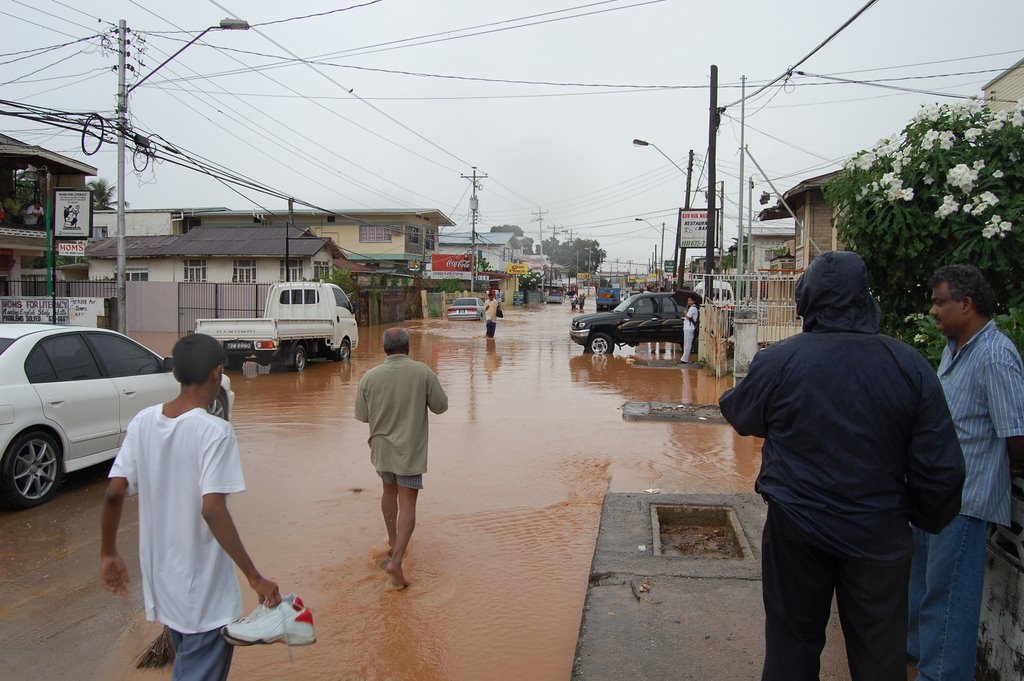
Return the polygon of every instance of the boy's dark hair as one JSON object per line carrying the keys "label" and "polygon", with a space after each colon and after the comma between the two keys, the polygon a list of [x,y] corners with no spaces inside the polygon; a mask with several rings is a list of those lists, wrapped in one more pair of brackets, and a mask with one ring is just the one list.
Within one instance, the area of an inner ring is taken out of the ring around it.
{"label": "boy's dark hair", "polygon": [[933,289],[944,282],[948,285],[952,299],[958,301],[966,297],[971,298],[977,311],[984,317],[991,317],[995,310],[996,297],[992,288],[985,279],[981,271],[973,265],[955,264],[939,268],[928,283],[929,289]]}
{"label": "boy's dark hair", "polygon": [[216,367],[226,364],[226,356],[220,342],[208,335],[197,333],[193,333],[180,338],[175,344],[172,350],[172,354],[175,378],[183,385],[198,385],[204,383]]}

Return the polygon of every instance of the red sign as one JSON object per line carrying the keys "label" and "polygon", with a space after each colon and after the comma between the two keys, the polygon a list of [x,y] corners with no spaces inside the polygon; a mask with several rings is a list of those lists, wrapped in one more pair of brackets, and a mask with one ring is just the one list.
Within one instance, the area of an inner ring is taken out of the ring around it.
{"label": "red sign", "polygon": [[433,272],[470,272],[470,254],[432,254],[432,268]]}

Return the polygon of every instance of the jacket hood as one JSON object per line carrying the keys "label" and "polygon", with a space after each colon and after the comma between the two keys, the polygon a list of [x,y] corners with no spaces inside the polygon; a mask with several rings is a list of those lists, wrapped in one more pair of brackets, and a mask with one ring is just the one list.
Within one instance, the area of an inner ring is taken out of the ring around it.
{"label": "jacket hood", "polygon": [[867,267],[861,257],[854,253],[842,251],[827,251],[814,260],[809,268],[798,280],[795,293],[797,314],[803,319],[804,332],[840,331],[873,334],[879,333],[881,317],[880,307],[869,292]]}

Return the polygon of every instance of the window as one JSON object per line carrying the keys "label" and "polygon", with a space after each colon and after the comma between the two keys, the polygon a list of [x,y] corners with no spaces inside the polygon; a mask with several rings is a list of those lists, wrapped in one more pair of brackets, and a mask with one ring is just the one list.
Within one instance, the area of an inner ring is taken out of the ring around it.
{"label": "window", "polygon": [[256,280],[256,260],[252,259],[235,259],[233,262],[233,271],[232,282],[237,283],[254,283]]}
{"label": "window", "polygon": [[108,238],[108,226],[104,225],[94,225],[93,230],[93,239],[97,240],[99,239]]}
{"label": "window", "polygon": [[421,228],[413,226],[408,226],[408,235],[407,240],[410,245],[416,245],[420,244],[421,238]]}
{"label": "window", "polygon": [[206,282],[206,263],[205,259],[187,259],[183,261],[184,269],[184,274],[183,281],[188,282]]}
{"label": "window", "polygon": [[103,333],[86,333],[89,343],[98,356],[108,375],[112,377],[132,376],[161,373],[163,362],[146,349],[127,339],[109,334]]}
{"label": "window", "polygon": [[335,299],[335,303],[337,307],[342,307],[349,308],[349,301],[347,296],[344,292],[339,289],[335,288],[331,288]]}
{"label": "window", "polygon": [[286,261],[283,259],[279,261],[279,275],[281,281],[298,281],[302,279],[303,271],[302,261],[298,259],[290,259],[287,261],[288,265],[288,276],[286,276]]}
{"label": "window", "polygon": [[[32,382],[66,381],[96,379],[100,378],[99,368],[80,334],[73,333],[43,338],[26,362],[26,371]],[[49,361],[50,368],[47,372],[45,359]],[[38,353],[45,356],[34,357]]]}
{"label": "window", "polygon": [[280,305],[289,305],[314,304],[318,302],[318,292],[314,289],[286,289],[281,291],[279,298]]}
{"label": "window", "polygon": [[359,226],[359,241],[362,243],[387,243],[391,242],[392,226],[388,225],[379,225],[363,224]]}
{"label": "window", "polygon": [[435,235],[433,231],[428,231],[425,238],[425,246],[426,250],[435,250]]}
{"label": "window", "polygon": [[126,281],[149,281],[148,272],[148,267],[133,266],[131,267],[126,267],[125,272],[125,277]]}
{"label": "window", "polygon": [[670,297],[661,297],[661,313],[667,315],[678,315],[680,312],[674,299]]}
{"label": "window", "polygon": [[332,266],[329,261],[315,261],[313,264],[313,275],[314,279],[325,279],[329,277],[331,273]]}
{"label": "window", "polygon": [[654,314],[654,307],[652,299],[648,297],[640,298],[635,301],[632,306],[635,314]]}

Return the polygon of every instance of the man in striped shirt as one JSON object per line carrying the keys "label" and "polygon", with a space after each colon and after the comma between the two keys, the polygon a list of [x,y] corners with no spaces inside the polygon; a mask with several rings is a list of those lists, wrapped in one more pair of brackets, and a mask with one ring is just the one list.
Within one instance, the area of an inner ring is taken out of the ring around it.
{"label": "man in striped shirt", "polygon": [[991,321],[996,295],[975,266],[953,265],[940,268],[929,283],[932,293],[931,314],[948,340],[938,372],[965,459],[966,473],[959,516],[936,536],[914,528],[916,550],[912,564],[907,655],[917,661],[919,681],[970,681],[974,675],[985,563],[988,522],[1010,526],[1010,477],[1024,472],[1024,369],[1018,349]]}

